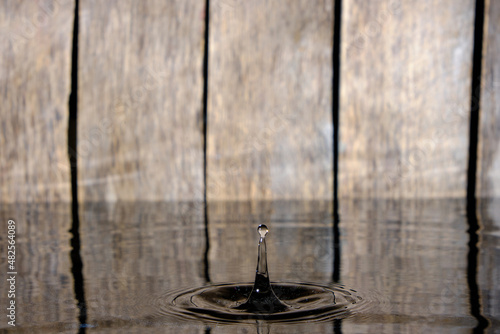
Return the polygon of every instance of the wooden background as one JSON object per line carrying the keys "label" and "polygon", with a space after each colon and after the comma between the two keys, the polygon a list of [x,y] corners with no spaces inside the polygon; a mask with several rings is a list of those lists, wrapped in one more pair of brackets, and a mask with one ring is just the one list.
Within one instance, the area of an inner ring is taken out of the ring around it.
{"label": "wooden background", "polygon": [[[101,1],[79,0],[78,73],[78,195],[80,201],[165,200],[203,200],[206,187],[207,200],[286,199],[331,199],[333,195],[333,144],[339,147],[338,193],[341,198],[380,197],[396,198],[462,197],[466,194],[471,83],[482,80],[479,134],[477,188],[479,197],[500,196],[499,116],[499,2],[486,0],[482,78],[471,78],[475,7],[475,0],[379,1],[342,0],[341,24],[341,51],[339,128],[338,143],[333,143],[333,62],[334,0],[265,1],[209,0],[208,77],[204,77],[206,1],[194,0]],[[0,202],[71,201],[70,167],[67,152],[72,39],[75,0],[19,1],[1,0],[0,5],[0,97]],[[207,128],[204,134],[204,80],[207,84]]]}
{"label": "wooden background", "polygon": [[487,0],[485,11],[486,12],[484,29],[483,60],[481,83],[480,133],[478,145],[478,192],[481,197],[497,197],[500,193],[500,155],[498,151],[498,147],[500,143],[500,59],[499,55],[500,51],[500,28],[497,23],[500,22],[500,2],[492,0]]}
{"label": "wooden background", "polygon": [[291,198],[306,198],[310,199],[331,198],[333,189],[332,60],[333,20],[333,2],[324,0],[276,1],[234,1],[230,8],[227,1],[210,1],[209,47],[207,165],[207,195],[209,199],[225,200]]}
{"label": "wooden background", "polygon": [[339,197],[460,197],[466,194],[470,102],[474,16],[474,0],[436,0],[416,2],[390,1],[345,1],[342,15],[342,53],[340,109]]}
{"label": "wooden background", "polygon": [[95,1],[80,1],[80,14],[78,84],[78,169],[79,199],[83,201],[148,200],[203,200],[203,187],[202,76],[204,22],[203,15],[204,10],[202,1]]}
{"label": "wooden background", "polygon": [[0,202],[28,202],[67,201],[71,200],[70,166],[67,153],[68,147],[67,131],[69,114],[68,105],[70,90],[71,56],[74,15],[74,1],[63,1],[35,4],[30,1],[19,1],[1,0],[0,5],[0,104]]}

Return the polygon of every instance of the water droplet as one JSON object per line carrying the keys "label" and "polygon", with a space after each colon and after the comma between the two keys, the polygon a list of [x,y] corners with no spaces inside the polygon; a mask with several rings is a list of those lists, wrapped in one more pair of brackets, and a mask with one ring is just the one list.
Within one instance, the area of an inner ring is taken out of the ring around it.
{"label": "water droplet", "polygon": [[262,224],[258,226],[258,231],[260,235],[261,238],[265,238],[267,234],[269,231],[268,227],[266,225]]}

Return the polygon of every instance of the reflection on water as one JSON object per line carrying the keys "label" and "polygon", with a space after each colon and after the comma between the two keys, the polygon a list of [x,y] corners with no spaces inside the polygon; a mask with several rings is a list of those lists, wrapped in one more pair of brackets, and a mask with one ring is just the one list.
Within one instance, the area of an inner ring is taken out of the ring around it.
{"label": "reflection on water", "polygon": [[[470,285],[467,279],[469,234],[464,202],[460,200],[404,201],[377,200],[373,201],[340,201],[340,248],[334,248],[334,227],[332,202],[288,202],[214,203],[205,208],[201,203],[80,203],[80,235],[88,332],[105,333],[141,332],[216,333],[351,333],[410,332],[471,333],[477,322],[471,314]],[[158,306],[168,291],[224,282],[251,282],[255,274],[256,226],[261,223],[268,225],[273,236],[268,243],[268,263],[272,281],[298,281],[330,285],[337,276],[339,283],[357,289],[359,294],[370,300],[372,307],[366,307],[340,321],[294,324],[217,325],[183,320],[169,315],[158,315]],[[18,304],[17,331],[47,333],[62,332],[77,333],[80,325],[70,255],[71,206],[67,204],[47,205],[0,205],[1,268],[5,275],[7,266],[6,251],[7,219],[17,221]],[[481,226],[477,274],[481,312],[490,322],[489,333],[500,332],[500,202],[489,200],[478,205],[478,218]],[[4,292],[0,292],[2,310],[8,301]],[[6,291],[6,280],[1,279],[0,291]],[[0,324],[0,328],[9,328],[4,318]]]}
{"label": "reflection on water", "polygon": [[483,315],[487,317],[491,325],[494,329],[490,332],[500,333],[500,200],[485,200],[479,204],[479,218],[482,228],[481,234],[478,265],[478,283],[482,299],[483,310]]}
{"label": "reflection on water", "polygon": [[74,332],[79,325],[77,320],[78,312],[74,299],[73,280],[71,272],[70,245],[71,209],[70,204],[30,205],[23,204],[17,205],[10,205],[2,204],[0,208],[0,270],[1,274],[0,285],[0,328],[9,328],[5,311],[10,300],[7,295],[8,288],[6,279],[8,270],[7,255],[7,221],[12,218],[16,223],[16,258],[15,264],[17,273],[15,298],[16,312],[16,329],[26,333],[41,332]]}

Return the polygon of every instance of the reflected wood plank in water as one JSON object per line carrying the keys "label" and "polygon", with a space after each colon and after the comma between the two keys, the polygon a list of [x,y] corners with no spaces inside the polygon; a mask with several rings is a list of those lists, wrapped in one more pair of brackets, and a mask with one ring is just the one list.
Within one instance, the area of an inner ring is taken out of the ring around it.
{"label": "reflected wood plank in water", "polygon": [[430,200],[408,201],[375,200],[367,201],[351,201],[343,200],[341,204],[342,282],[350,286],[356,286],[380,292],[385,305],[373,310],[373,315],[368,314],[363,318],[343,321],[343,329],[349,332],[359,332],[368,333],[389,332],[395,329],[402,333],[411,333],[417,331],[457,332],[458,327],[448,327],[447,323],[460,324],[463,328],[463,332],[469,332],[475,325],[475,320],[469,313],[467,274],[467,246],[468,238],[465,214],[465,202],[461,200]]}
{"label": "reflected wood plank in water", "polygon": [[[482,197],[489,197],[500,196],[500,155],[498,151],[500,140],[500,55],[500,27],[498,23],[500,20],[500,1],[490,0],[492,1],[486,1],[483,50],[483,62],[481,82],[481,94],[480,127],[478,141],[478,180],[477,185],[478,195]],[[476,93],[473,98],[477,99],[479,98]],[[478,80],[478,78],[473,78],[473,80]]]}
{"label": "reflected wood plank in water", "polygon": [[331,281],[332,273],[333,254],[332,241],[332,201],[280,201],[270,202],[221,202],[210,203],[208,208],[209,218],[209,225],[210,249],[209,260],[210,276],[213,282],[250,282],[254,280],[257,261],[257,246],[259,238],[257,228],[259,224],[266,224],[270,230],[267,238],[269,273],[272,281],[312,282],[327,283]]}
{"label": "reflected wood plank in water", "polygon": [[490,322],[496,329],[500,328],[500,288],[499,284],[500,280],[500,199],[481,199],[478,205],[480,230],[479,253],[478,285],[481,293],[480,295],[483,315],[489,318]]}
{"label": "reflected wood plank in water", "polygon": [[390,198],[465,197],[466,187],[469,121],[474,9],[474,0],[461,0],[401,1],[397,0],[365,1],[348,0],[343,2],[342,24],[341,79],[339,154],[339,196],[353,198]]}
{"label": "reflected wood plank in water", "polygon": [[332,97],[332,71],[333,1],[316,0],[284,1],[265,1],[216,0],[210,2],[210,25],[208,97],[207,164],[207,199],[212,200],[308,199],[325,199],[332,198],[333,131],[331,111]]}
{"label": "reflected wood plank in water", "polygon": [[0,1],[0,85],[1,112],[0,129],[0,202],[25,202],[70,201],[71,197],[67,139],[68,119],[68,99],[70,92],[71,51],[74,14],[74,0],[49,2],[15,1]]}
{"label": "reflected wood plank in water", "polygon": [[102,1],[82,0],[80,4],[78,132],[79,176],[79,201],[147,200],[152,201],[179,200],[203,200],[203,188],[202,83],[204,15],[203,1],[189,0]]}
{"label": "reflected wood plank in water", "polygon": [[[70,240],[71,236],[68,232],[71,226],[70,204],[1,204],[0,209],[0,249],[1,257],[0,266],[5,274],[7,267],[7,244],[6,240],[7,232],[7,219],[13,219],[16,223],[16,267],[17,271],[16,280],[16,329],[20,328],[22,332],[43,332],[52,333],[67,330],[73,332],[79,326],[77,318],[78,312],[74,295],[70,256]],[[0,284],[0,303],[3,311],[8,304],[6,279],[1,279]],[[4,318],[0,323],[0,328],[9,328]]]}
{"label": "reflected wood plank in water", "polygon": [[140,318],[152,313],[151,307],[156,297],[169,289],[184,287],[195,287],[203,284],[203,256],[205,243],[203,225],[203,203],[171,203],[135,202],[133,203],[84,203],[81,210],[82,242],[82,255],[84,263],[85,291],[88,310],[88,322],[104,326],[108,323],[117,326],[128,321],[133,321],[144,324],[148,319]]}

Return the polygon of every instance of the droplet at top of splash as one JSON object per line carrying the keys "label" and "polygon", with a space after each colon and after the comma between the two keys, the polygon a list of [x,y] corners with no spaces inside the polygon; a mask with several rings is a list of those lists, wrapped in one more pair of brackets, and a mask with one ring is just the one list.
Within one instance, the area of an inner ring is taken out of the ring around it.
{"label": "droplet at top of splash", "polygon": [[264,239],[269,231],[269,230],[266,225],[262,224],[258,226],[258,231],[260,235],[261,239]]}

